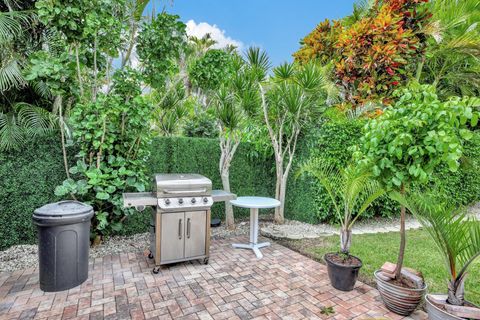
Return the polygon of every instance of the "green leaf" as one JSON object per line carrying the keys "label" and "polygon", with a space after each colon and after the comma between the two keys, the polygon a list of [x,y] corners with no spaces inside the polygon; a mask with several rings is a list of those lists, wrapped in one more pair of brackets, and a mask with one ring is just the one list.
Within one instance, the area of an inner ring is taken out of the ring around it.
{"label": "green leaf", "polygon": [[96,194],[96,198],[102,200],[106,200],[110,198],[110,195],[108,193],[104,192],[97,192]]}

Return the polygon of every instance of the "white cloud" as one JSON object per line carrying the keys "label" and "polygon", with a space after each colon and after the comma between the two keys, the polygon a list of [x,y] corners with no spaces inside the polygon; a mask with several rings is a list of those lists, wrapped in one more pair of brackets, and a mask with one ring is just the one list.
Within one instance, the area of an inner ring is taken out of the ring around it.
{"label": "white cloud", "polygon": [[228,45],[232,45],[236,46],[239,50],[243,50],[243,44],[241,41],[233,39],[225,34],[225,30],[220,29],[217,25],[211,25],[206,22],[201,22],[197,24],[194,20],[189,20],[186,24],[186,32],[188,36],[194,36],[198,38],[202,38],[205,34],[210,33],[212,39],[218,42],[212,47],[217,48],[223,48]]}

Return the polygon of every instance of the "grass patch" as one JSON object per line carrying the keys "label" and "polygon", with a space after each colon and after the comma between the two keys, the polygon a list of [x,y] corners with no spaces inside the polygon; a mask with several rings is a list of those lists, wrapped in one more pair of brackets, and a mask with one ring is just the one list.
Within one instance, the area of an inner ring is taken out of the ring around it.
{"label": "grass patch", "polygon": [[[436,249],[435,245],[425,230],[413,230],[407,232],[407,242],[404,266],[416,269],[422,272],[428,285],[428,291],[432,293],[446,293],[447,288],[446,281],[448,277],[445,270],[443,258]],[[396,262],[400,240],[400,233],[386,233],[359,235],[353,235],[351,251],[352,254],[359,257],[363,262],[363,266],[360,272],[360,280],[371,285],[374,284],[373,272],[377,269],[386,261]],[[320,239],[310,240],[288,241],[282,243],[318,261],[323,261],[323,255],[328,252],[338,251],[339,245],[339,241],[338,237],[333,236]],[[480,259],[477,259],[470,268],[470,272],[467,276],[466,285],[466,299],[476,304],[480,304]]]}

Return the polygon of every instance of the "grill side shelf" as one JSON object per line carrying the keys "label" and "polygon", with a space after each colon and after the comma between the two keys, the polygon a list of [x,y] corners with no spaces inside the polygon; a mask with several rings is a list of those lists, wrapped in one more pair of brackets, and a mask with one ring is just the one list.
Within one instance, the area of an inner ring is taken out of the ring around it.
{"label": "grill side shelf", "polygon": [[214,202],[225,202],[236,199],[237,198],[236,194],[230,193],[223,190],[212,190],[212,197]]}
{"label": "grill side shelf", "polygon": [[139,192],[137,193],[123,193],[123,204],[125,208],[135,207],[138,211],[142,211],[144,210],[146,206],[156,206],[157,204],[157,197],[151,192]]}

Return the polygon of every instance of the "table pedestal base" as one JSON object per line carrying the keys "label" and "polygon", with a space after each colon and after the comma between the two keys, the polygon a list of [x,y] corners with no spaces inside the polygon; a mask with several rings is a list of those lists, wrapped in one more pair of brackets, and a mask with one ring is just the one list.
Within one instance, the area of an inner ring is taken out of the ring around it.
{"label": "table pedestal base", "polygon": [[263,247],[271,246],[269,242],[262,242],[264,243],[260,243],[252,244],[254,243],[246,244],[232,244],[232,245],[234,248],[249,249],[253,250],[257,258],[259,259],[263,258],[263,256],[259,249]]}
{"label": "table pedestal base", "polygon": [[263,247],[270,246],[270,242],[257,243],[258,239],[258,212],[259,212],[258,208],[251,208],[250,213],[250,244],[233,244],[232,246],[235,248],[249,249],[253,250],[257,258],[259,259],[263,258],[263,256],[259,249]]}

